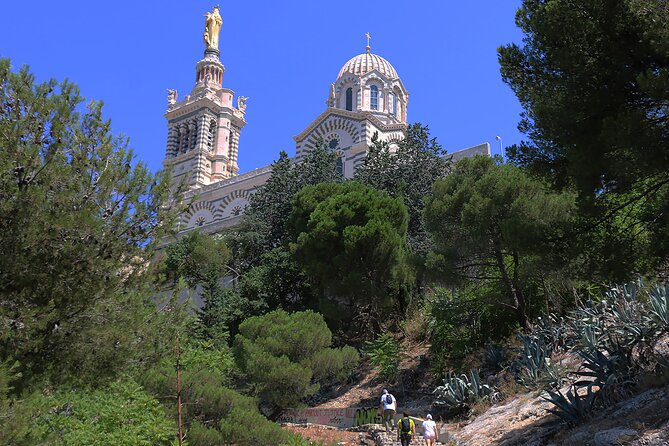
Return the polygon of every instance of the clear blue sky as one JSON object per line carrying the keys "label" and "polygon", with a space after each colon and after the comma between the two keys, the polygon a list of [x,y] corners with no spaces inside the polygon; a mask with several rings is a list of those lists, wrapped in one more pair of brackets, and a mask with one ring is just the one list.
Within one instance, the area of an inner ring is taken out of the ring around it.
{"label": "clear blue sky", "polygon": [[[334,82],[341,66],[352,57],[364,51],[366,31],[372,33],[371,51],[387,59],[396,69],[410,94],[408,121],[424,123],[450,152],[488,141],[496,154],[500,151],[495,136],[500,134],[506,147],[523,139],[517,128],[521,107],[510,89],[500,79],[496,48],[502,44],[521,41],[521,33],[514,25],[514,14],[521,0],[444,0],[331,2],[309,1],[238,0],[220,3],[223,20],[220,43],[221,59],[226,68],[223,85],[248,99],[247,124],[240,138],[239,164],[241,173],[271,163],[281,149],[294,156],[293,138],[324,110],[330,83]],[[138,158],[155,171],[161,167],[166,138],[166,88],[177,88],[182,98],[194,85],[195,64],[203,56],[203,15],[217,0],[176,1],[118,0],[109,2],[55,1],[4,1],[0,23],[0,57],[10,57],[15,68],[27,63],[39,80],[67,78],[79,85],[85,98],[104,100],[106,117],[112,119],[113,132],[128,135]]]}

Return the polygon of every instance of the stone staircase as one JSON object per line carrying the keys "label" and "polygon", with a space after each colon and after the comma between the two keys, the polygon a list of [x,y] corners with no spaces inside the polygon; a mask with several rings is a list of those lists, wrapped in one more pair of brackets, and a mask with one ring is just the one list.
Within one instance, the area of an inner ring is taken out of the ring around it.
{"label": "stone staircase", "polygon": [[[382,425],[378,425],[378,428],[371,430],[371,432],[374,437],[376,441],[377,446],[401,446],[401,442],[397,440],[397,435],[396,431],[386,433]],[[425,446],[426,443],[423,437],[419,434],[413,438],[409,446]],[[444,443],[436,442],[436,445],[444,446]]]}

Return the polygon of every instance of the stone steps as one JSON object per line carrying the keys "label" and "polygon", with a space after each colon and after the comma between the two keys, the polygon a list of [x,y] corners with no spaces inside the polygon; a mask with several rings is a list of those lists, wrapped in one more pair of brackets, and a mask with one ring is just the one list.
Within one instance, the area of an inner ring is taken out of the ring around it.
{"label": "stone steps", "polygon": [[[384,431],[378,431],[376,438],[378,446],[401,446],[401,442],[397,440],[397,436],[396,432],[387,433]],[[426,443],[424,439],[421,435],[416,435],[412,440],[410,444],[412,446],[426,446]],[[443,443],[437,442],[436,441],[436,445],[443,446]]]}

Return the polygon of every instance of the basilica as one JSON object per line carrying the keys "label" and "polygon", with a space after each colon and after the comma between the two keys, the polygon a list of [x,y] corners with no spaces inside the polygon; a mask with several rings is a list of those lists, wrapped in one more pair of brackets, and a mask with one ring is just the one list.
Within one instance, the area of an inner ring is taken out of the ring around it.
{"label": "basilica", "polygon": [[[172,168],[174,181],[187,184],[184,200],[193,204],[180,216],[179,234],[198,228],[209,233],[216,233],[239,222],[250,196],[265,183],[271,172],[271,165],[240,174],[237,163],[241,132],[245,125],[246,99],[242,95],[236,98],[233,91],[223,86],[224,67],[220,60],[218,38],[222,21],[219,10],[216,6],[211,13],[207,13],[203,38],[205,45],[204,57],[196,64],[196,82],[190,93],[180,101],[176,90],[169,90],[167,111],[168,135],[164,166]],[[373,136],[393,144],[401,139],[407,124],[408,92],[393,66],[384,58],[371,52],[368,33],[365,52],[352,58],[343,65],[334,82],[330,85],[326,109],[295,137],[296,149],[294,162],[298,162],[321,140],[339,155],[338,167],[346,178],[352,178],[357,166],[363,163]],[[477,154],[490,154],[489,143],[479,145],[450,154],[454,159]]]}

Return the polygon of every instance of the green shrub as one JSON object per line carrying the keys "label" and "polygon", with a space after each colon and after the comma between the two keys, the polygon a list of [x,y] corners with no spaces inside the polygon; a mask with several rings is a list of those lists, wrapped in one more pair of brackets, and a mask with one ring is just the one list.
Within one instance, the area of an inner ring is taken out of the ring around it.
{"label": "green shrub", "polygon": [[195,421],[191,425],[187,433],[187,437],[190,445],[199,446],[219,446],[226,443],[224,443],[226,439],[222,436],[221,432],[214,428],[209,428],[199,422]]}
{"label": "green shrub", "polygon": [[193,422],[188,431],[188,438],[189,446],[218,446],[225,445],[248,446],[274,446],[289,442],[297,436],[281,428],[278,424],[270,422],[256,410],[248,410],[240,408],[234,408],[227,417],[211,427],[205,425],[197,421]]}
{"label": "green shrub", "polygon": [[279,357],[284,355],[294,362],[299,362],[304,359],[312,357],[315,353],[330,346],[332,341],[332,335],[320,314],[308,311],[289,313],[279,309],[261,316],[247,318],[240,327],[240,336],[251,341],[268,354]]}
{"label": "green shrub", "polygon": [[15,424],[24,424],[26,419],[31,422],[23,428],[23,432],[14,431],[13,435],[4,432],[0,435],[0,439],[6,435],[3,444],[24,445],[47,444],[55,446],[67,446],[71,445],[86,446],[108,445],[129,446],[170,446],[176,438],[177,427],[174,420],[167,418],[158,401],[152,397],[141,387],[130,379],[112,382],[109,386],[91,391],[83,389],[59,390],[51,394],[33,393],[18,404],[24,406],[14,413],[16,420],[4,420],[9,427]]}
{"label": "green shrub", "polygon": [[330,383],[345,382],[349,380],[357,368],[359,362],[360,356],[356,349],[350,346],[346,346],[336,349],[324,349],[314,355],[307,363],[313,371],[313,379],[317,382],[325,384]]}
{"label": "green shrub", "polygon": [[269,422],[260,413],[241,410],[233,410],[231,416],[221,421],[219,427],[223,437],[227,439],[235,439],[234,444],[242,446],[275,446],[291,438],[294,435],[283,429],[277,424]]}
{"label": "green shrub", "polygon": [[263,404],[269,407],[272,413],[278,413],[281,409],[298,406],[307,397],[313,394],[320,388],[320,384],[328,384],[349,376],[358,364],[358,354],[351,348],[331,349],[332,335],[321,315],[310,311],[298,312],[290,314],[282,310],[277,310],[266,315],[248,318],[239,326],[239,334],[235,337],[234,351],[239,367],[245,374],[254,393],[260,397]]}
{"label": "green shrub", "polygon": [[378,367],[380,377],[385,380],[392,381],[395,379],[399,370],[400,358],[400,344],[395,340],[391,334],[387,333],[382,333],[375,340],[366,342],[365,354],[373,366]]}
{"label": "green shrub", "polygon": [[431,334],[433,361],[436,369],[440,371],[445,367],[452,366],[453,360],[458,360],[482,347],[488,342],[494,342],[504,338],[513,332],[516,327],[516,318],[510,310],[496,303],[496,290],[488,284],[478,284],[464,287],[455,292],[445,288],[436,288],[428,306],[430,315],[429,327]]}

